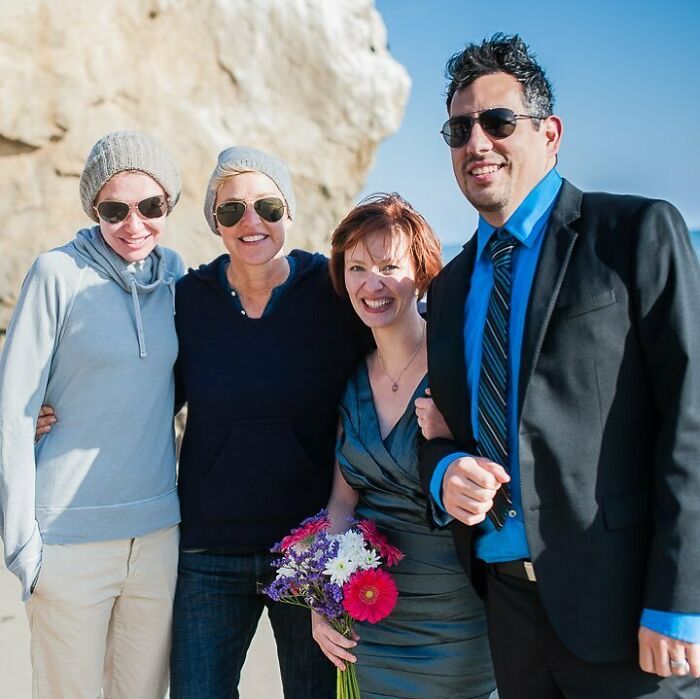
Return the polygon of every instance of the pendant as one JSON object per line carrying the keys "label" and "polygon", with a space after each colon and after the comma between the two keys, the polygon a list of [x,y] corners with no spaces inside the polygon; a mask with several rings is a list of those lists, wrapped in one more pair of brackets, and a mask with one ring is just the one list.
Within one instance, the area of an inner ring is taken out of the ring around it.
{"label": "pendant", "polygon": [[396,392],[398,389],[398,385],[397,383],[393,383],[392,388],[392,392]]}

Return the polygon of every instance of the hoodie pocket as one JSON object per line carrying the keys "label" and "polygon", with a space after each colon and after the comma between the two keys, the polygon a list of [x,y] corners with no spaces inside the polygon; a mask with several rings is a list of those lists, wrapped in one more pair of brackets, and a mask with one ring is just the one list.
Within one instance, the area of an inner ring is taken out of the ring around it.
{"label": "hoodie pocket", "polygon": [[234,423],[222,450],[200,483],[199,506],[204,519],[255,522],[282,519],[291,511],[306,511],[307,503],[310,508],[316,504],[311,502],[317,489],[312,486],[319,475],[318,467],[307,454],[298,439],[289,419],[253,419]]}

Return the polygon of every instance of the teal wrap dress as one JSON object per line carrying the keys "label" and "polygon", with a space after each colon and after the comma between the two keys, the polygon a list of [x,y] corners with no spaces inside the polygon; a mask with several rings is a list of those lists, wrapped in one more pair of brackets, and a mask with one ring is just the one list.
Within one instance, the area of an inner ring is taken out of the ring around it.
{"label": "teal wrap dress", "polygon": [[360,494],[355,516],[374,520],[383,534],[405,554],[405,558],[391,570],[399,590],[399,601],[391,615],[377,624],[356,623],[361,640],[353,651],[358,657],[356,667],[362,699],[398,698],[405,699],[487,699],[495,687],[487,637],[483,606],[457,559],[450,531],[429,528],[426,514],[427,504],[419,479],[417,463],[417,441],[419,429],[414,412],[413,399],[423,395],[428,384],[427,376],[421,381],[404,413],[387,437],[382,439],[365,362],[361,362],[350,378],[340,408],[342,431],[337,444],[336,455],[345,481]]}

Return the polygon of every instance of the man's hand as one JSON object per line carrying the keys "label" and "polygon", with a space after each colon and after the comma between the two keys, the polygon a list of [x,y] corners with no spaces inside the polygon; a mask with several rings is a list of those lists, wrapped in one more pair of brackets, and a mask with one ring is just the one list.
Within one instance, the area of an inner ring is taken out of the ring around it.
{"label": "man's hand", "polygon": [[510,481],[510,477],[501,465],[482,457],[460,457],[450,463],[443,478],[442,489],[442,501],[445,509],[451,516],[467,525],[472,526],[482,522],[493,505],[493,499],[501,485]]}
{"label": "man's hand", "polygon": [[700,677],[700,645],[681,641],[640,626],[638,635],[639,647],[639,664],[643,671],[665,677],[673,675],[683,676],[689,674],[694,677]]}

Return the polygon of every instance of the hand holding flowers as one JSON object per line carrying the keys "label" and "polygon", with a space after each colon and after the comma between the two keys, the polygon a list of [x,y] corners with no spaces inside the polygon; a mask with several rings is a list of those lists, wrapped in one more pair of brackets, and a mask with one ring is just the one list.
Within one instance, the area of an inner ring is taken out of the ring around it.
{"label": "hand holding flowers", "polygon": [[396,605],[398,592],[392,577],[381,566],[393,566],[403,558],[403,554],[387,542],[374,523],[368,520],[352,521],[348,531],[335,535],[329,533],[330,523],[327,511],[323,510],[318,514],[303,521],[300,526],[272,549],[282,555],[276,563],[277,578],[264,590],[273,600],[292,603],[308,607],[329,622],[330,630],[318,617],[314,621],[314,636],[324,652],[338,668],[337,695],[339,699],[360,699],[354,665],[350,664],[344,669],[343,659],[354,663],[355,658],[346,649],[354,646],[358,638],[353,629],[354,620],[375,623],[389,615]]}

